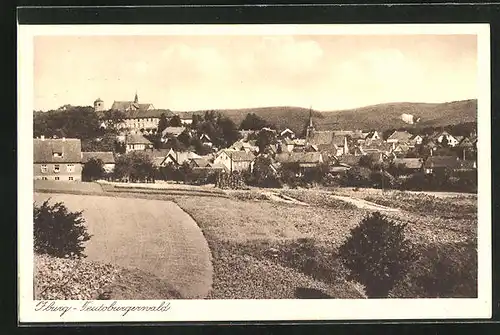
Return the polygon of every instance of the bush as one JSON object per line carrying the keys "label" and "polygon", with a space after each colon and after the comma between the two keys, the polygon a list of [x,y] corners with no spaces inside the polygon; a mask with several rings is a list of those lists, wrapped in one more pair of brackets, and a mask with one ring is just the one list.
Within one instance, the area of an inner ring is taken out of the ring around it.
{"label": "bush", "polygon": [[39,207],[34,204],[34,252],[41,254],[47,254],[55,257],[64,258],[78,258],[87,257],[83,254],[84,248],[83,243],[90,240],[91,236],[87,231],[84,218],[82,216],[82,212],[69,212],[67,208],[63,203],[59,202],[49,206],[49,200],[47,200]]}
{"label": "bush", "polygon": [[403,281],[397,284],[391,292],[391,297],[398,298],[472,298],[477,297],[477,251],[476,244],[471,242],[463,242],[461,243],[441,243],[428,246],[420,246],[418,249],[421,256],[419,260],[415,263],[407,274]]}
{"label": "bush", "polygon": [[369,298],[380,298],[387,297],[390,291],[395,284],[404,277],[410,265],[416,258],[416,254],[413,249],[413,244],[405,238],[404,233],[405,224],[399,224],[391,221],[378,212],[375,212],[364,218],[359,225],[351,230],[351,235],[339,249],[339,254],[343,263],[350,271],[349,278],[357,281],[366,287],[366,292]]}
{"label": "bush", "polygon": [[84,165],[82,171],[82,177],[83,181],[92,181],[100,179],[105,175],[104,164],[102,160],[100,159],[90,158]]}
{"label": "bush", "polygon": [[373,182],[373,186],[377,188],[394,188],[397,184],[396,180],[391,174],[386,171],[373,171],[370,176],[370,178]]}
{"label": "bush", "polygon": [[354,187],[367,187],[372,186],[371,175],[371,170],[365,167],[355,166],[350,169],[343,175],[341,179],[341,183],[343,186]]}

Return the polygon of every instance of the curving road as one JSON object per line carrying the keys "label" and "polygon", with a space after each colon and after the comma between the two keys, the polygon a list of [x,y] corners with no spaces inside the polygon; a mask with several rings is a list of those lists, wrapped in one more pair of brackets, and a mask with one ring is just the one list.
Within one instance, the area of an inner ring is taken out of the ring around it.
{"label": "curving road", "polygon": [[34,197],[35,202],[39,203],[51,197],[51,202],[62,202],[72,211],[78,211],[83,210],[83,216],[86,220],[89,231],[93,235],[85,250],[89,260],[111,263],[125,267],[134,267],[153,274],[165,280],[173,286],[186,298],[205,298],[211,289],[213,272],[211,260],[211,252],[201,230],[193,219],[173,202],[168,201],[98,196],[40,193],[35,192]]}

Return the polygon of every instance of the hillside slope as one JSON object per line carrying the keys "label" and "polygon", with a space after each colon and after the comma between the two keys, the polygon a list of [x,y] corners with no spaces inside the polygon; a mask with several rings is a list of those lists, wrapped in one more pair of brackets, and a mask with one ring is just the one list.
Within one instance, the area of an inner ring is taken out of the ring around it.
{"label": "hillside slope", "polygon": [[[466,122],[477,122],[477,99],[467,100],[443,103],[409,103],[405,102],[381,104],[346,110],[332,111],[321,111],[313,110],[314,121],[318,129],[373,129],[384,130],[392,128],[410,126],[401,120],[401,114],[411,114],[422,119],[416,127],[441,126],[451,125]],[[296,132],[301,132],[309,117],[309,109],[298,107],[282,106],[284,107],[269,107],[238,109],[222,109],[218,111],[226,115],[239,125],[248,113],[253,113],[281,128],[289,127]]]}
{"label": "hillside slope", "polygon": [[369,129],[384,129],[408,126],[401,118],[401,114],[411,114],[422,119],[415,127],[440,126],[451,125],[466,122],[477,122],[477,100],[464,100],[445,103],[394,103],[382,104],[347,110],[328,112],[322,112],[324,118],[318,120],[319,127],[327,129],[334,128],[341,128],[350,129],[354,128]]}

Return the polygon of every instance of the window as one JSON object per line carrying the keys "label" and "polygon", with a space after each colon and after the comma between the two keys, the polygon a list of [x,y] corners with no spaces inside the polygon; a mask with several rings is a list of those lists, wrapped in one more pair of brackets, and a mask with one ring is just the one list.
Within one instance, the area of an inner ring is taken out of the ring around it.
{"label": "window", "polygon": [[55,180],[59,180],[59,177],[55,177]]}
{"label": "window", "polygon": [[69,178],[67,179],[71,181],[75,179],[72,177],[68,177]]}
{"label": "window", "polygon": [[67,172],[74,172],[75,168],[74,170],[74,164],[68,164],[66,165],[67,169]]}
{"label": "window", "polygon": [[47,173],[47,165],[43,164],[42,166],[41,164],[41,172],[43,173]]}
{"label": "window", "polygon": [[60,172],[60,166],[61,165],[58,164],[54,165],[54,169],[52,170],[56,173]]}
{"label": "window", "polygon": [[59,157],[59,158],[63,156],[63,153],[61,152],[54,152],[53,155],[55,157]]}
{"label": "window", "polygon": [[46,177],[42,177],[42,180],[48,180],[48,178]]}

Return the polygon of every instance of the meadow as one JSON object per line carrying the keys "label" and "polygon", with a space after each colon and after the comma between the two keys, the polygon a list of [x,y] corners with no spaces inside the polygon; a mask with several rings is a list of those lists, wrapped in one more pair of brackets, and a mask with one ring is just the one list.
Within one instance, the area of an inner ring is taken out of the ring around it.
{"label": "meadow", "polygon": [[[380,193],[376,191],[340,189],[329,191],[315,189],[301,190],[272,190],[275,194],[300,201],[302,205],[279,201],[265,194],[270,190],[226,191],[224,196],[217,195],[201,197],[195,194],[166,194],[129,189],[122,192],[106,192],[97,197],[86,196],[37,194],[39,200],[50,196],[65,203],[73,210],[83,209],[93,237],[87,248],[89,259],[116,264],[150,273],[182,292],[182,296],[192,296],[193,287],[197,287],[197,281],[191,277],[179,275],[182,271],[211,277],[202,285],[208,299],[283,299],[321,297],[338,298],[366,298],[363,286],[346,278],[346,272],[337,255],[338,248],[348,237],[350,233],[370,211],[338,199],[335,195],[355,197],[393,208],[399,211],[383,213],[390,219],[407,222],[405,233],[422,255],[412,267],[404,280],[391,291],[391,297],[474,297],[477,293],[477,200],[473,197],[454,197],[440,198],[407,192]],[[190,244],[208,244],[204,256],[188,248]],[[186,248],[181,257],[168,256],[171,249]],[[184,230],[186,221],[190,225],[197,225],[201,230],[193,235],[190,229]],[[172,228],[169,222],[183,222],[182,228]],[[200,287],[194,289],[201,295]],[[175,272],[176,267],[184,270]]]}

